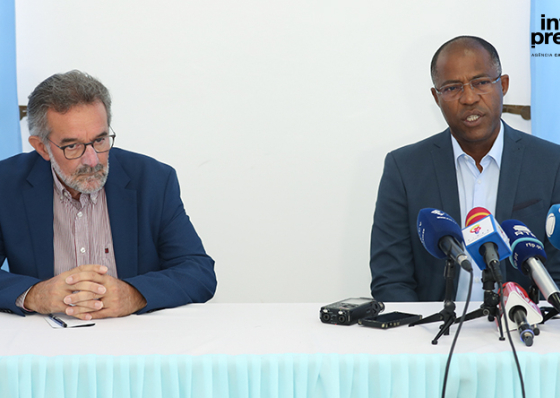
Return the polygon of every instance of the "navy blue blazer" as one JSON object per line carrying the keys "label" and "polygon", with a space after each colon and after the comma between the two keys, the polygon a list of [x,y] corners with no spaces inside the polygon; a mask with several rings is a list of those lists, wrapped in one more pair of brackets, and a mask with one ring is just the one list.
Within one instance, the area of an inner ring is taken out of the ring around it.
{"label": "navy blue blazer", "polygon": [[[371,292],[376,299],[383,301],[443,301],[445,297],[444,260],[436,259],[427,252],[417,235],[417,217],[421,208],[435,208],[445,211],[461,225],[460,208],[454,159],[450,131],[448,130],[411,145],[395,150],[386,156],[383,175],[380,182],[371,236],[371,252],[370,267],[372,275]],[[548,258],[545,264],[556,283],[560,285],[560,251],[554,248],[546,238],[545,223],[547,213],[551,205],[560,203],[560,146],[513,129],[504,123],[504,146],[500,171],[495,217],[499,223],[509,218],[524,222],[544,245]],[[527,290],[530,284],[529,278],[513,268],[507,259],[501,262],[502,274],[505,280],[517,282]],[[454,299],[460,273],[456,271]]]}
{"label": "navy blue blazer", "polygon": [[[178,180],[174,169],[149,157],[114,148],[109,152],[109,174],[105,187],[118,276],[136,288],[147,299],[147,305],[138,314],[195,302],[204,302],[212,298],[217,284],[214,269],[214,261],[208,256],[185,211],[180,196]],[[0,162],[0,264],[7,258],[11,272],[0,271],[0,310],[24,315],[23,311],[15,305],[16,298],[37,282],[53,277],[54,271],[53,227],[53,180],[50,163],[34,152],[20,154]]]}

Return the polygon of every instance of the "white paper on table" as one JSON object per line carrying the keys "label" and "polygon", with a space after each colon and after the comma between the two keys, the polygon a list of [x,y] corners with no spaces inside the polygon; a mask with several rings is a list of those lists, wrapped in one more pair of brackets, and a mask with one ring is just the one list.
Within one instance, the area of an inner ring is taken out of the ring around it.
{"label": "white paper on table", "polygon": [[[94,326],[96,323],[91,320],[89,321],[81,320],[77,318],[69,316],[63,313],[57,313],[52,315],[66,323],[66,328],[85,327],[90,326]],[[53,328],[59,328],[64,329],[65,327],[61,325],[49,316],[45,316],[45,319],[49,325]]]}

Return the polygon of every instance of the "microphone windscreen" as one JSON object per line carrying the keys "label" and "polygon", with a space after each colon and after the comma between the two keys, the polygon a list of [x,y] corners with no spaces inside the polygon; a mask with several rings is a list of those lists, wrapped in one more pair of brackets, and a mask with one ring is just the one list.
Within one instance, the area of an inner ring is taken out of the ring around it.
{"label": "microphone windscreen", "polygon": [[543,245],[530,230],[525,224],[517,220],[506,220],[500,225],[509,239],[512,250],[512,254],[510,257],[510,261],[515,268],[523,272],[522,264],[531,257],[535,257],[544,262],[546,259],[546,254]]}
{"label": "microphone windscreen", "polygon": [[432,208],[425,208],[420,210],[417,221],[417,228],[419,237],[426,250],[435,257],[442,259],[447,257],[445,253],[440,249],[439,244],[440,239],[445,236],[450,236],[456,239],[459,243],[463,242],[462,232],[459,226],[453,218],[446,213],[440,210]]}
{"label": "microphone windscreen", "polygon": [[491,213],[486,209],[482,207],[476,207],[472,209],[471,210],[467,215],[465,225],[467,227],[473,224],[490,215]]}
{"label": "microphone windscreen", "polygon": [[551,243],[555,248],[560,249],[560,204],[556,204],[550,207],[547,217],[546,226],[546,231],[548,238]]}

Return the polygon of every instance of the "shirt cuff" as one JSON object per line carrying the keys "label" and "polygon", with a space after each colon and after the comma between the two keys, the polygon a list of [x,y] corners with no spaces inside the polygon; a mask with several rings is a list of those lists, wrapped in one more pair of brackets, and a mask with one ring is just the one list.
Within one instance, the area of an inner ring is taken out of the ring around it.
{"label": "shirt cuff", "polygon": [[24,305],[25,299],[28,293],[31,289],[34,286],[32,286],[19,296],[16,300],[16,306],[22,309],[27,312],[31,313],[34,312],[25,308]]}

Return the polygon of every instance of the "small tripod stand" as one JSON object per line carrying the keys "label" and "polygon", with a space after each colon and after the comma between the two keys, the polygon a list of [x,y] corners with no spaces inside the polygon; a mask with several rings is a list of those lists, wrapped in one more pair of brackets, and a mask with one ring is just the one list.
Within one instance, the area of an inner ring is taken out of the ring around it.
{"label": "small tripod stand", "polygon": [[505,338],[503,334],[500,312],[498,305],[500,301],[498,293],[494,292],[494,289],[496,281],[492,273],[489,268],[482,270],[482,278],[484,293],[484,300],[480,308],[465,315],[465,321],[475,319],[483,316],[487,316],[489,321],[493,321],[496,317],[500,334],[499,340],[503,341]]}
{"label": "small tripod stand", "polygon": [[440,330],[432,341],[432,345],[437,345],[439,338],[443,335],[449,335],[450,326],[455,323],[456,317],[455,310],[456,306],[452,298],[453,292],[453,285],[455,277],[455,260],[447,259],[444,271],[444,276],[446,280],[444,307],[442,311],[412,323],[408,326],[412,326],[429,323],[443,321],[443,325],[440,325]]}

